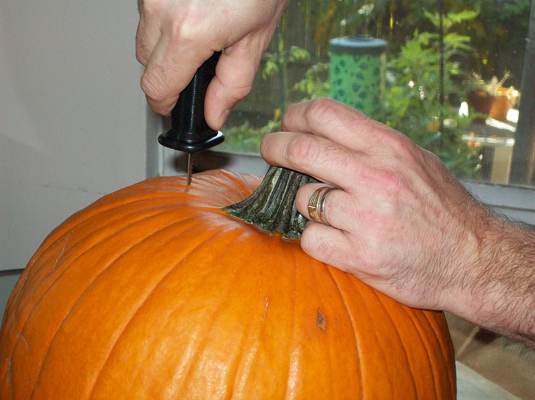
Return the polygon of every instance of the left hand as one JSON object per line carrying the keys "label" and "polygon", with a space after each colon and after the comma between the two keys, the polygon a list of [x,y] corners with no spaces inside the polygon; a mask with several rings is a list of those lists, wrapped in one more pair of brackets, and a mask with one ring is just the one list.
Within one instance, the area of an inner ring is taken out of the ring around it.
{"label": "left hand", "polygon": [[[303,172],[337,188],[327,195],[325,215],[329,225],[310,222],[302,233],[301,246],[312,257],[348,272],[382,292],[405,304],[420,308],[450,310],[458,314],[468,314],[467,308],[474,302],[465,288],[475,287],[478,273],[477,260],[481,250],[481,237],[485,235],[481,221],[489,221],[489,211],[479,203],[453,178],[440,160],[433,154],[417,146],[405,136],[349,107],[330,99],[320,99],[295,105],[287,109],[282,125],[283,132],[265,136],[260,151],[268,163]],[[309,184],[302,187],[297,194],[296,205],[301,214],[309,218],[307,204],[313,192],[325,184]]]}
{"label": "left hand", "polygon": [[224,50],[216,66],[216,74],[207,89],[205,101],[205,115],[208,125],[217,130],[223,126],[233,106],[250,92],[260,61],[281,16],[290,0],[138,0],[140,18],[136,38],[136,57],[145,68],[141,81],[141,86],[152,109],[157,112],[165,115],[170,113],[178,98],[179,94],[191,80],[199,67],[216,51]]}

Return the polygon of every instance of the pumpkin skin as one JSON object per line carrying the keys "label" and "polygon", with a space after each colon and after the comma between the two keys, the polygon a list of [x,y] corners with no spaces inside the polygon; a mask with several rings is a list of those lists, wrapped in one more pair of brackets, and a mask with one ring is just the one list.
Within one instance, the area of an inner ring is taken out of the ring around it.
{"label": "pumpkin skin", "polygon": [[197,174],[189,187],[183,177],[150,179],[106,196],[68,219],[48,236],[29,263],[10,297],[0,334],[0,399],[270,399],[455,399],[455,370],[453,350],[443,313],[408,308],[374,290],[352,276],[308,257],[296,242],[285,241],[226,215],[220,208],[242,200],[261,182],[257,177],[222,171]]}

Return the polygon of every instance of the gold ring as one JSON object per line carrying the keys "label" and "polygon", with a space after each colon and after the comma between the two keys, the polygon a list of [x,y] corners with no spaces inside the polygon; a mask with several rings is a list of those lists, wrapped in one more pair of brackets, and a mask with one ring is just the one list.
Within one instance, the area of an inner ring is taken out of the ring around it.
{"label": "gold ring", "polygon": [[322,223],[326,225],[330,225],[326,220],[324,211],[326,195],[335,188],[331,187],[321,187],[314,192],[310,198],[308,204],[308,209],[309,215],[312,221]]}

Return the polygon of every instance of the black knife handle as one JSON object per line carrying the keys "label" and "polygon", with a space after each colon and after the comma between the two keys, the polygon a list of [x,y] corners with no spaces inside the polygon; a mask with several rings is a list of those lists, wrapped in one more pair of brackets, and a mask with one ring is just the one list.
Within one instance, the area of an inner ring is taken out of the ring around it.
{"label": "black knife handle", "polygon": [[204,114],[204,106],[206,91],[210,82],[215,75],[215,67],[222,52],[215,52],[209,59],[202,64],[189,84],[180,94],[178,101],[171,113],[172,123],[172,127],[168,132],[161,134],[158,138],[159,143],[164,146],[177,150],[192,153],[198,152],[212,147],[223,142],[224,136],[222,132],[216,131],[210,128],[206,122]]}

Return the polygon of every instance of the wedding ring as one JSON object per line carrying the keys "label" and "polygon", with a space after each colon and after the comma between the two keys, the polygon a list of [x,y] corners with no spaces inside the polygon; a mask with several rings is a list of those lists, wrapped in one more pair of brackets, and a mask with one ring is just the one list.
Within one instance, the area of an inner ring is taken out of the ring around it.
{"label": "wedding ring", "polygon": [[324,211],[326,195],[335,188],[331,187],[321,187],[314,192],[310,198],[308,204],[308,209],[309,215],[312,221],[321,223],[326,225],[330,225],[327,221],[325,217],[325,209]]}

